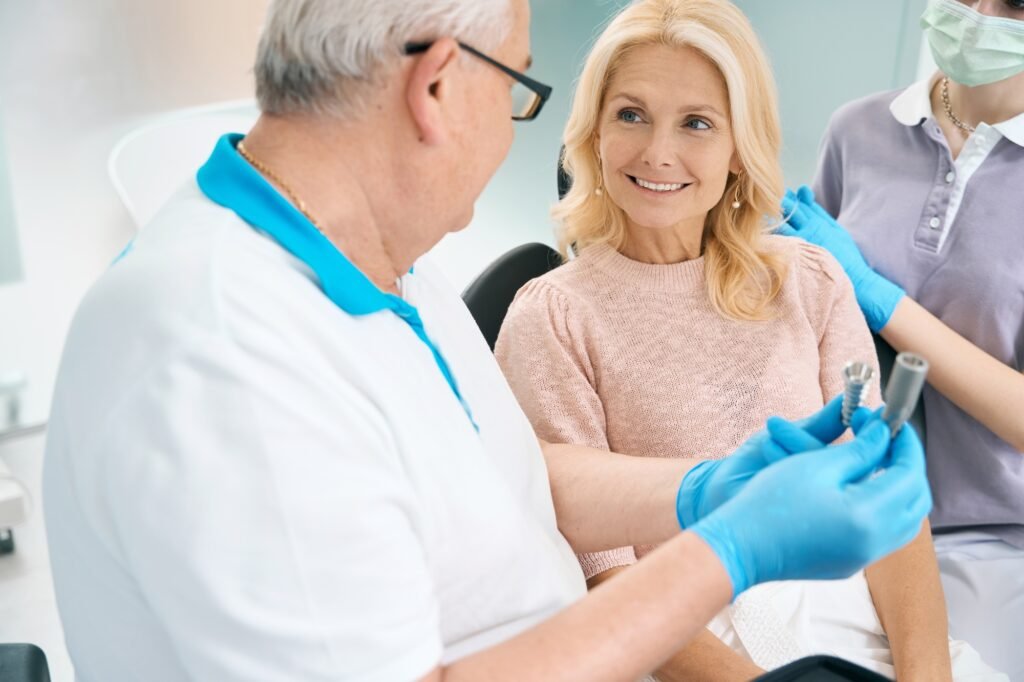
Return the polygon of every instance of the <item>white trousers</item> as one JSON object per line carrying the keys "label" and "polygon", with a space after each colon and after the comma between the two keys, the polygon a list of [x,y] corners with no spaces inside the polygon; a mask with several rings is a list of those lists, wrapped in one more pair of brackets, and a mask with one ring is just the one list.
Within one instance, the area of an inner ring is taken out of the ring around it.
{"label": "white trousers", "polygon": [[1024,682],[1024,552],[993,536],[974,531],[935,535],[935,544],[949,615],[951,637],[968,641],[992,667],[1006,673],[1012,682]]}
{"label": "white trousers", "polygon": [[[875,609],[864,573],[860,572],[849,579],[836,581],[798,581],[769,583],[752,588],[713,620],[708,629],[736,652],[744,655],[766,670],[772,670],[800,657],[818,654],[830,654],[852,662],[890,678],[894,677],[893,658],[886,635]],[[954,682],[1008,682],[997,665],[985,659],[967,642],[951,638],[949,648]]]}

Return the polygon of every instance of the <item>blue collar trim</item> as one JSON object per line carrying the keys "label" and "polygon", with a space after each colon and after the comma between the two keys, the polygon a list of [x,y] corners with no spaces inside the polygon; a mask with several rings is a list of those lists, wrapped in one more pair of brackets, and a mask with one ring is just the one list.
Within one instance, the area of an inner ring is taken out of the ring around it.
{"label": "blue collar trim", "polygon": [[313,270],[325,295],[340,309],[352,315],[368,315],[387,310],[404,320],[423,343],[430,349],[441,372],[475,428],[479,431],[468,405],[463,398],[447,362],[427,334],[417,309],[402,298],[382,291],[337,249],[308,219],[280,194],[235,150],[242,134],[229,134],[221,137],[208,160],[197,173],[197,182],[202,192],[212,201],[233,211],[247,223],[262,230]]}

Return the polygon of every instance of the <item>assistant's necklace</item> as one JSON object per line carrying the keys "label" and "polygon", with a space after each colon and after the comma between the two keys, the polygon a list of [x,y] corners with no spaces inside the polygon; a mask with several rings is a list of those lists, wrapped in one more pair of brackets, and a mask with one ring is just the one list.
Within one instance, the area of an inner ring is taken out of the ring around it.
{"label": "assistant's necklace", "polygon": [[941,88],[941,97],[945,112],[950,121],[958,128],[969,134],[973,134],[976,130],[976,126],[970,126],[957,117],[953,111],[950,100],[948,87],[949,83],[949,78],[947,77],[942,79]]}

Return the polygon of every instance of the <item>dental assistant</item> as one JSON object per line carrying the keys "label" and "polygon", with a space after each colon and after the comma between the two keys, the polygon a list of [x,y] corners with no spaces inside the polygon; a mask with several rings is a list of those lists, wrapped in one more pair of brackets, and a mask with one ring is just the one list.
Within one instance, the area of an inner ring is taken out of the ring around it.
{"label": "dental assistant", "polygon": [[932,363],[924,399],[927,426],[928,471],[936,504],[931,519],[949,611],[951,635],[970,640],[992,665],[1016,680],[1024,680],[1024,518],[1024,176],[1024,0],[931,0],[920,22],[940,72],[900,92],[881,93],[846,105],[834,115],[824,139],[813,195],[807,187],[789,197],[784,208],[795,213],[785,231],[830,249],[854,283],[858,300],[871,327],[898,350],[920,352]]}
{"label": "dental assistant", "polygon": [[[57,600],[77,678],[85,682],[162,681],[635,680],[655,669],[737,594],[766,580],[845,577],[915,538],[931,505],[920,444],[909,428],[892,439],[883,421],[862,411],[855,440],[823,450],[843,432],[836,401],[801,425],[779,420],[721,461],[650,460],[539,442],[458,294],[424,255],[444,235],[469,223],[474,202],[510,148],[514,119],[536,116],[550,90],[522,73],[530,64],[528,3],[513,0],[275,0],[270,5],[255,68],[261,116],[251,133],[222,137],[207,161],[86,296],[71,328],[57,385],[44,468],[44,502]],[[573,553],[658,541],[665,545],[621,579],[589,594]]]}

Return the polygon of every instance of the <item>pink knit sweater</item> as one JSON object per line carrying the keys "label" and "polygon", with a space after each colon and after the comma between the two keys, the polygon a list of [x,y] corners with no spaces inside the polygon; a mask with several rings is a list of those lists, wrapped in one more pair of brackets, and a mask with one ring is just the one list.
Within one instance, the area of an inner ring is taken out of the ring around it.
{"label": "pink knit sweater", "polygon": [[[848,280],[837,262],[825,251],[796,239],[770,237],[770,246],[789,257],[789,272],[769,322],[744,322],[727,319],[713,309],[706,295],[703,258],[672,265],[653,265],[632,261],[608,246],[589,246],[578,258],[527,284],[518,294],[501,329],[495,353],[518,400],[543,440],[586,445],[632,455],[719,458],[731,452],[775,414],[789,419],[807,416],[844,389],[840,371],[848,360],[867,361],[878,367],[874,346]],[[579,557],[587,578],[617,566],[629,565],[652,548],[628,547]],[[876,380],[868,400],[870,406],[881,403]]]}

